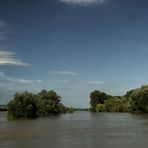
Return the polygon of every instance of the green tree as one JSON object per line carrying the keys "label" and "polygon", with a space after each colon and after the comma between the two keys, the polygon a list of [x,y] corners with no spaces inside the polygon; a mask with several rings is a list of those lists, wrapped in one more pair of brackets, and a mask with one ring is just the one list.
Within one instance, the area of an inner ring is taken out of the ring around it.
{"label": "green tree", "polygon": [[37,96],[38,100],[37,98],[38,102],[37,100],[38,114],[41,116],[47,116],[51,114],[56,114],[60,113],[61,109],[62,105],[61,107],[60,99],[61,97],[57,95],[57,93],[56,92],[52,90],[48,91],[47,90],[43,90],[39,93],[38,94]]}
{"label": "green tree", "polygon": [[130,100],[131,112],[135,113],[136,112],[140,113],[140,112],[144,113],[148,113],[148,85],[145,85],[143,86],[139,89],[137,89],[134,91],[133,92],[130,96]]}
{"label": "green tree", "polygon": [[97,104],[104,104],[105,100],[110,99],[108,98],[112,97],[103,92],[96,90],[92,92],[91,92],[90,96],[90,100],[91,110],[95,112],[96,110],[95,109]]}
{"label": "green tree", "polygon": [[130,100],[130,96],[136,91],[136,89],[132,89],[132,90],[126,92],[125,96],[124,97],[129,101]]}
{"label": "green tree", "polygon": [[14,100],[11,100],[8,104],[8,117],[11,118],[32,118],[37,116],[37,110],[35,98],[33,94],[26,91],[22,93],[16,93],[13,99]]}
{"label": "green tree", "polygon": [[128,101],[125,99],[124,98],[112,97],[112,98],[105,101],[105,110],[108,112],[127,112],[128,110]]}
{"label": "green tree", "polygon": [[98,112],[104,112],[105,110],[105,105],[103,104],[97,104],[95,108],[95,111]]}
{"label": "green tree", "polygon": [[[21,93],[17,93],[15,94],[13,99],[10,101],[9,102],[7,106],[8,110],[8,115],[9,119],[20,118],[30,118],[40,116],[47,116],[55,114],[65,113],[69,111],[67,107],[64,106],[61,102],[60,98],[61,98],[56,92],[52,90],[48,91],[47,90],[43,90],[37,94],[33,94],[26,91]],[[72,112],[72,108],[69,108],[71,112]]]}

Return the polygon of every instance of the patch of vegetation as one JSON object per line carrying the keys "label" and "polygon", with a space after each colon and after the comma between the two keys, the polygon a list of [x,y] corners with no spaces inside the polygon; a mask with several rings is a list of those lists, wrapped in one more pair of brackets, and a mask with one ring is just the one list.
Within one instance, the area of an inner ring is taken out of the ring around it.
{"label": "patch of vegetation", "polygon": [[90,99],[91,111],[96,112],[124,112],[141,113],[148,113],[148,85],[145,85],[140,88],[134,89],[129,91],[123,96],[115,96],[107,95],[106,93],[98,91],[98,90],[93,91],[90,95]]}
{"label": "patch of vegetation", "polygon": [[46,116],[59,114],[69,112],[71,113],[73,111],[72,108],[68,108],[64,106],[61,102],[61,98],[56,92],[52,90],[48,91],[47,90],[43,90],[37,94],[33,94],[29,92],[26,91],[21,93],[17,93],[15,94],[13,99],[8,103],[8,117],[9,119],[22,118],[33,118],[41,116]]}

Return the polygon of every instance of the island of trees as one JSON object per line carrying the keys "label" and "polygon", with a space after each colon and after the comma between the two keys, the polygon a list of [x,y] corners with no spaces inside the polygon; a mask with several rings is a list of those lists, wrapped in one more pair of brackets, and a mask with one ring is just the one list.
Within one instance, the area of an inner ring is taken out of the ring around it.
{"label": "island of trees", "polygon": [[32,118],[44,116],[55,115],[68,112],[72,113],[73,112],[73,108],[71,107],[65,107],[61,102],[60,98],[61,98],[56,92],[52,90],[48,91],[47,90],[43,90],[37,94],[33,94],[29,92],[26,91],[21,93],[17,93],[15,94],[13,99],[9,102],[7,106],[8,112],[8,117],[9,119],[22,118]]}
{"label": "island of trees", "polygon": [[98,90],[94,90],[90,95],[90,101],[91,109],[89,109],[93,112],[122,112],[139,113],[148,113],[148,85],[145,85],[140,88],[134,89],[129,91],[123,96],[112,96]]}

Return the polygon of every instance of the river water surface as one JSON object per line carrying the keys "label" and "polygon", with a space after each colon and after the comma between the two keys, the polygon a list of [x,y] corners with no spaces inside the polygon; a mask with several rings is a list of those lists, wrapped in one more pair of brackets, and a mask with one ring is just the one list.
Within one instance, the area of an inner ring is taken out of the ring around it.
{"label": "river water surface", "polygon": [[134,115],[126,113],[100,113],[80,112],[76,112],[73,114],[65,114],[60,116],[44,118],[40,118],[29,120],[22,120],[8,121],[6,118],[6,112],[0,112],[0,148],[148,148],[148,114],[142,115]]}

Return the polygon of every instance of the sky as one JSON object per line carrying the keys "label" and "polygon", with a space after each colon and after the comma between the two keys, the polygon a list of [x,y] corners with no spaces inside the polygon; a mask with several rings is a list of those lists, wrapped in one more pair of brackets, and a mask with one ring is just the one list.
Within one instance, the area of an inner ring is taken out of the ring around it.
{"label": "sky", "polygon": [[13,98],[14,94],[25,90],[37,93],[43,89],[54,90],[62,97],[61,100],[66,106],[81,107],[89,107],[90,93],[94,90],[99,90],[111,95],[124,95],[129,90],[148,83],[148,18],[148,1],[146,0],[0,0],[0,104],[4,104]]}

